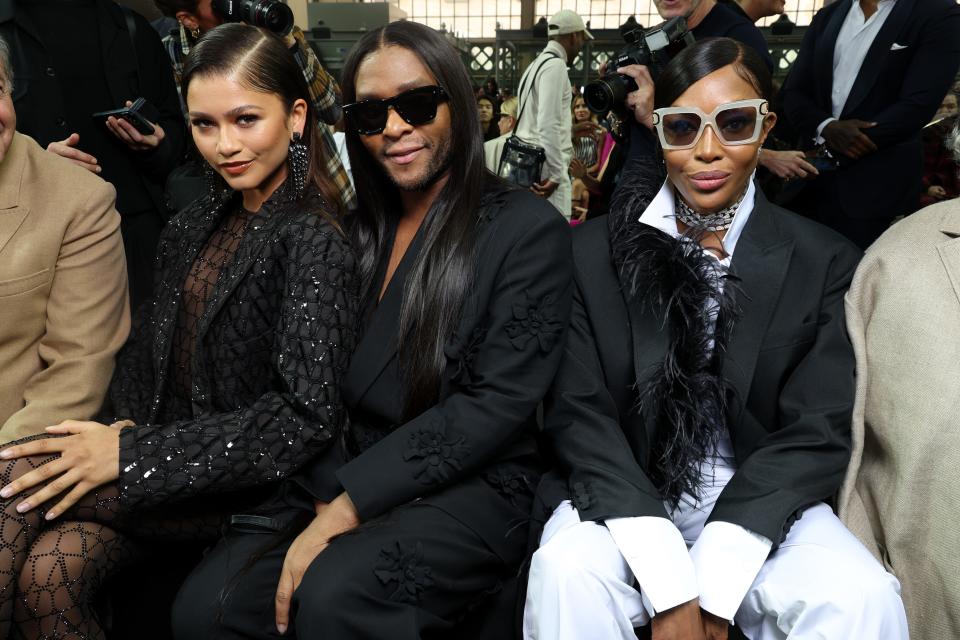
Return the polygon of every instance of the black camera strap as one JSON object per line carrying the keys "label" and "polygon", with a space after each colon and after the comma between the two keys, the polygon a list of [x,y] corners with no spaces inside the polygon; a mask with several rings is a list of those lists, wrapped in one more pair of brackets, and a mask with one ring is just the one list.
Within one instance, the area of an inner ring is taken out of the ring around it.
{"label": "black camera strap", "polygon": [[[551,58],[555,58],[559,59],[558,55],[552,52],[547,52],[547,56],[540,64],[534,72],[530,81],[531,91],[535,84],[536,78],[543,67]],[[527,105],[527,102],[525,101],[518,114],[513,131],[513,137],[517,137],[516,131],[518,131],[520,122],[524,109]],[[519,99],[523,100],[524,85],[522,84],[518,92]]]}

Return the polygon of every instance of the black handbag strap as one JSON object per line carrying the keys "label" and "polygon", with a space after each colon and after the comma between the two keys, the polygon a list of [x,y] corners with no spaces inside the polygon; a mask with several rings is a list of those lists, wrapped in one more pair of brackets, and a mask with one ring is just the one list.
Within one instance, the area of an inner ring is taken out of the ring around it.
{"label": "black handbag strap", "polygon": [[[530,82],[531,89],[535,85],[536,77],[550,58],[559,58],[559,56],[552,52],[547,52],[547,56],[540,64],[534,72]],[[525,101],[519,112],[517,118],[514,128],[512,137],[517,137],[516,132],[519,128],[520,120],[525,107],[528,105]],[[518,94],[519,97],[522,101],[523,95],[524,85],[521,85]]]}

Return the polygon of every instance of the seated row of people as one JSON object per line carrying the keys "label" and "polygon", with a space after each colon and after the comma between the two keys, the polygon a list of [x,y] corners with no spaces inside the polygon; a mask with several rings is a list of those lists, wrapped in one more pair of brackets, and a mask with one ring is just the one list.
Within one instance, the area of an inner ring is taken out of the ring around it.
{"label": "seated row of people", "polygon": [[[0,636],[105,638],[92,601],[102,577],[176,539],[211,548],[180,589],[171,618],[176,638],[336,638],[510,637],[512,616],[477,615],[499,598],[505,611],[526,579],[523,633],[526,638],[635,638],[635,627],[651,624],[654,638],[724,638],[733,622],[750,638],[908,638],[899,581],[842,525],[829,505],[848,469],[855,394],[855,353],[845,330],[844,299],[861,254],[838,234],[768,203],[752,182],[760,146],[777,119],[769,109],[770,75],[760,57],[731,39],[702,41],[680,53],[659,78],[653,113],[663,161],[643,166],[606,215],[574,232],[549,203],[486,172],[479,117],[468,74],[446,38],[424,26],[403,20],[365,34],[349,55],[342,75],[347,144],[360,205],[354,216],[339,215],[305,77],[281,39],[256,27],[227,23],[204,34],[185,59],[181,85],[195,145],[209,167],[209,191],[173,218],[160,239],[154,301],[137,313],[100,409],[56,424],[46,414],[0,454]],[[66,163],[52,158],[44,180]],[[7,149],[31,143],[16,134]]]}

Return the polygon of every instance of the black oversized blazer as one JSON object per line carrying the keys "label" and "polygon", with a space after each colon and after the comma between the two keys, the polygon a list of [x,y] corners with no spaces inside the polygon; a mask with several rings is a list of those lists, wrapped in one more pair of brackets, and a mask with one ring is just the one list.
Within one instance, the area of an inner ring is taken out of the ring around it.
{"label": "black oversized blazer", "polygon": [[[854,397],[854,355],[845,330],[843,300],[860,256],[858,250],[834,232],[768,203],[758,188],[755,207],[738,242],[730,271],[739,284],[742,313],[733,326],[721,367],[727,389],[727,422],[738,469],[718,499],[709,519],[735,523],[779,543],[798,509],[829,497],[839,488],[850,453],[850,421]],[[625,298],[612,260],[607,220],[588,222],[574,234],[575,289],[571,323],[564,359],[546,403],[545,428],[568,482],[567,493],[585,520],[635,516],[668,517],[663,501],[647,472],[657,425],[648,413],[638,414],[636,386],[663,360],[671,337],[659,309]],[[544,490],[548,500],[564,496],[555,490]],[[622,224],[641,224],[635,219]]]}
{"label": "black oversized blazer", "polygon": [[155,299],[138,312],[130,338],[119,354],[101,419],[132,419],[137,425],[120,433],[120,495],[127,507],[148,507],[205,494],[233,492],[278,481],[290,475],[338,439],[344,418],[340,385],[356,341],[359,283],[356,259],[345,237],[321,212],[327,206],[316,196],[300,201],[284,199],[282,186],[250,221],[232,261],[223,268],[200,318],[191,365],[191,413],[171,420],[163,405],[170,396],[172,344],[185,280],[197,256],[228,209],[241,206],[237,195],[224,201],[208,196],[193,203],[172,219],[161,234],[155,272]]}
{"label": "black oversized blazer", "polygon": [[[515,555],[518,539],[526,544],[526,533],[514,525],[529,518],[529,505],[520,513],[509,507],[512,491],[526,488],[529,496],[539,477],[536,413],[539,405],[556,372],[569,319],[572,286],[570,226],[551,204],[525,191],[494,185],[487,193],[478,216],[475,268],[455,333],[446,339],[446,360],[437,403],[412,419],[403,420],[403,389],[398,360],[399,314],[404,286],[417,286],[404,281],[422,240],[418,233],[365,328],[342,388],[350,419],[350,459],[336,471],[336,478],[353,501],[364,522],[400,506],[419,499],[443,509],[477,532],[500,557]],[[518,530],[508,540],[507,529]]]}

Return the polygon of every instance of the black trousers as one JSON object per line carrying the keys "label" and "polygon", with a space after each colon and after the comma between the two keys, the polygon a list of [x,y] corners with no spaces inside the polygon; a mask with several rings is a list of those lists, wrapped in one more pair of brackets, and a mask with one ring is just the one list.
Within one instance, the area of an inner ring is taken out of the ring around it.
{"label": "black trousers", "polygon": [[[285,553],[292,542],[293,535],[232,530],[207,554],[182,587],[173,607],[173,627],[176,640],[204,640],[246,638],[288,638],[337,640],[438,638],[459,636],[453,629],[503,584],[515,576],[526,552],[529,496],[519,501],[512,495],[519,521],[503,531],[514,542],[495,551],[471,528],[429,498],[394,509],[386,515],[334,540],[313,562],[292,598],[290,630],[282,637],[275,627],[274,598]],[[308,514],[286,513],[281,519],[289,521]],[[490,500],[507,500],[490,488]]]}

